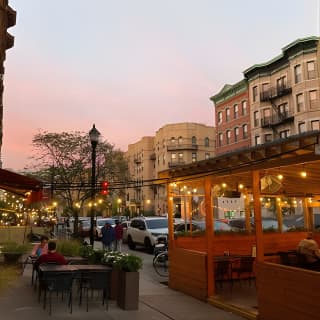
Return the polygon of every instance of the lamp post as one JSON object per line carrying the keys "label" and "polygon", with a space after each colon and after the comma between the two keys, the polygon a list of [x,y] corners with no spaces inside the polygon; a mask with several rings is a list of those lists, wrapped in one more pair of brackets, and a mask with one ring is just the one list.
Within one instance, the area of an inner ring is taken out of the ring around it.
{"label": "lamp post", "polygon": [[95,128],[95,124],[93,124],[93,126],[89,133],[92,149],[91,157],[92,163],[91,170],[92,168],[91,175],[91,202],[92,204],[90,208],[90,245],[94,246],[94,205],[96,189],[96,148],[99,140],[100,132]]}

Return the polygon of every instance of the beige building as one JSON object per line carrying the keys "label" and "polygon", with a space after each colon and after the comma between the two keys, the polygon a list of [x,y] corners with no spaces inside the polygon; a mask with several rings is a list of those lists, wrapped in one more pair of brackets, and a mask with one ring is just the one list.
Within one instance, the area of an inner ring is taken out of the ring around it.
{"label": "beige building", "polygon": [[314,130],[319,130],[320,111],[319,96],[319,37],[307,37],[309,38],[299,39],[284,47],[280,55],[265,63],[255,65],[244,71],[245,78],[248,79],[251,121],[251,141],[252,145],[257,145]]}
{"label": "beige building", "polygon": [[158,173],[167,169],[214,157],[215,153],[215,128],[207,125],[195,123],[179,123],[175,124],[169,124],[162,127],[157,131],[154,137],[143,137],[140,141],[129,145],[126,154],[132,183],[128,185],[127,192],[126,205],[133,214],[150,213],[161,214],[165,214],[167,211],[166,186],[162,185],[157,185],[155,179],[158,179]]}
{"label": "beige building", "polygon": [[[8,0],[0,0],[0,156],[1,154],[2,143],[3,129],[3,92],[4,88],[3,84],[4,72],[5,72],[4,63],[6,56],[6,50],[14,46],[14,37],[7,32],[7,28],[14,26],[16,23],[16,13],[8,4]],[[2,167],[2,164],[0,160],[0,167]]]}

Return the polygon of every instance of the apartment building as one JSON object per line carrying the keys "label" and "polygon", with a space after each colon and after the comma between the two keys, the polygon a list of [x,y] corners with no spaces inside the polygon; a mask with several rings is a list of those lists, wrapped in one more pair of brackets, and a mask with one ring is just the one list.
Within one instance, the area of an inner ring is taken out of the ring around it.
{"label": "apartment building", "polygon": [[165,214],[167,211],[167,203],[166,186],[156,184],[155,179],[157,179],[159,172],[178,166],[210,158],[215,156],[215,128],[207,125],[196,123],[178,123],[174,124],[168,124],[160,128],[153,137],[145,137],[133,144],[130,144],[126,153],[131,179],[135,183],[127,191],[126,205],[133,214],[148,213]]}
{"label": "apartment building", "polygon": [[[7,32],[7,28],[14,26],[16,23],[16,13],[8,4],[8,0],[0,0],[0,156],[1,154],[2,145],[3,127],[3,92],[4,88],[3,84],[4,72],[5,72],[4,63],[6,56],[6,50],[14,46],[14,37]],[[2,163],[0,160],[0,167],[2,167]]]}
{"label": "apartment building", "polygon": [[251,127],[250,122],[250,116],[249,97],[248,84],[245,78],[239,82],[233,85],[226,84],[219,93],[211,97],[210,100],[214,102],[215,108],[216,130],[216,155],[232,151],[236,149],[249,147],[251,145],[250,132]]}
{"label": "apartment building", "polygon": [[280,139],[284,139],[290,136],[300,134],[307,131],[319,130],[320,111],[319,96],[319,37],[307,37],[309,38],[298,39],[283,48],[280,55],[267,62],[254,65],[243,72],[248,82],[251,119],[251,139],[252,145],[257,145]]}

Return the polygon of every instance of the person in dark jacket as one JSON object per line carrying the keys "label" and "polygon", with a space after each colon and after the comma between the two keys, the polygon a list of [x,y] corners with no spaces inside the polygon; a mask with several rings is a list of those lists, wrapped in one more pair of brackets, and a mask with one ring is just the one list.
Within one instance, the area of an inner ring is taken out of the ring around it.
{"label": "person in dark jacket", "polygon": [[104,227],[103,226],[101,230],[102,236],[102,240],[103,248],[109,251],[112,251],[114,248],[115,235],[115,231],[111,224],[107,222]]}

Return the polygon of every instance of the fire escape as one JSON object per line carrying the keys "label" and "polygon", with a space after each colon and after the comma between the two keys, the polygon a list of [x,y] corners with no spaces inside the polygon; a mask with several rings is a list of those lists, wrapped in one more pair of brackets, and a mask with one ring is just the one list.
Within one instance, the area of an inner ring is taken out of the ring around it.
{"label": "fire escape", "polygon": [[272,112],[271,116],[263,117],[261,120],[261,128],[271,128],[276,135],[278,130],[276,130],[277,126],[294,121],[294,111],[290,110],[288,104],[285,108],[285,104],[279,105],[276,104],[276,100],[281,97],[291,94],[292,88],[289,83],[285,82],[281,82],[281,83],[274,87],[272,87],[260,93],[260,102],[270,102],[272,107]]}

